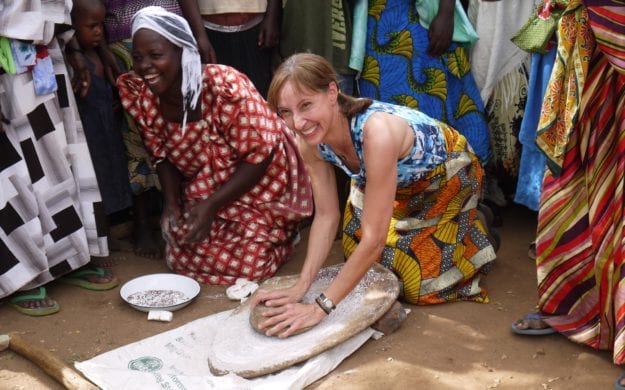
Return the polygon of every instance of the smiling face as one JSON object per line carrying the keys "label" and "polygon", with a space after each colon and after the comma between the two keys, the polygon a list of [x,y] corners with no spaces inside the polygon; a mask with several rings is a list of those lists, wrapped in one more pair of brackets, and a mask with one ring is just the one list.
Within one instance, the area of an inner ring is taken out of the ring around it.
{"label": "smiling face", "polygon": [[182,50],[156,32],[146,29],[139,29],[133,36],[133,46],[132,55],[134,71],[141,77],[142,77],[152,92],[160,97],[176,98],[181,96],[182,71],[181,66],[181,58]]}
{"label": "smiling face", "polygon": [[308,144],[315,145],[325,142],[333,126],[333,122],[337,115],[337,102],[338,90],[336,84],[331,83],[326,91],[314,91],[300,87],[292,81],[287,81],[278,94],[277,105],[278,114],[285,120],[287,126],[301,135]]}
{"label": "smiling face", "polygon": [[92,49],[98,47],[102,42],[104,34],[103,23],[106,11],[103,5],[96,3],[95,3],[78,8],[72,15],[73,26],[76,31],[76,36],[81,47],[85,49]]}

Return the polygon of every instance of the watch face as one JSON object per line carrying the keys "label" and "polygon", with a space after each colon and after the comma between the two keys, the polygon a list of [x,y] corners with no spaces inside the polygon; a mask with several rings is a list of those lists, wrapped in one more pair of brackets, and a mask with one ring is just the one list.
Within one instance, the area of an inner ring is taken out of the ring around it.
{"label": "watch face", "polygon": [[317,297],[316,302],[321,309],[327,314],[329,314],[327,309],[323,304],[320,299],[318,299]]}

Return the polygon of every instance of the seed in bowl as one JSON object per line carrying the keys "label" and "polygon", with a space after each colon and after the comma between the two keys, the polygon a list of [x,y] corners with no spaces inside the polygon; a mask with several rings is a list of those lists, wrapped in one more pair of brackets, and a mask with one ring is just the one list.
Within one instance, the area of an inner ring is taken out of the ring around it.
{"label": "seed in bowl", "polygon": [[182,292],[174,290],[147,290],[134,293],[128,296],[126,299],[129,303],[137,306],[148,307],[165,307],[177,305],[185,302],[189,299]]}

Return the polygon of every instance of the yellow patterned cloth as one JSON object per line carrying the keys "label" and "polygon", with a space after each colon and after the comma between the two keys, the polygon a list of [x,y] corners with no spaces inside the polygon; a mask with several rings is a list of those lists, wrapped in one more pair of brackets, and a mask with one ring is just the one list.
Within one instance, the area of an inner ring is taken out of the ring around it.
{"label": "yellow patterned cloth", "polygon": [[[479,285],[480,276],[488,271],[496,256],[493,248],[487,239],[484,228],[476,217],[476,211],[483,173],[479,160],[469,149],[466,139],[449,127],[441,124],[448,153],[447,160],[435,168],[431,173],[407,187],[397,189],[393,213],[385,246],[379,263],[397,273],[403,285],[402,298],[412,304],[432,304],[458,300],[489,301],[486,292]],[[346,259],[352,254],[361,238],[361,220],[364,195],[364,188],[359,188],[353,180],[351,192],[344,215],[342,243]]]}
{"label": "yellow patterned cloth", "polygon": [[572,131],[578,119],[581,97],[588,71],[589,63],[595,48],[595,39],[587,21],[588,14],[581,0],[571,0],[558,23],[558,41],[557,54],[551,77],[544,98],[537,133],[536,143],[546,156],[549,169],[558,176],[561,172],[564,154]]}

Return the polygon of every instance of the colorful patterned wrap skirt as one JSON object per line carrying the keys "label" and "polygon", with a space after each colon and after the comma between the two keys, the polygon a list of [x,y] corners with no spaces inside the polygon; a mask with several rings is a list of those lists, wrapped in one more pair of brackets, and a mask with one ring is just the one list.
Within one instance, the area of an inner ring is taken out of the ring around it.
{"label": "colorful patterned wrap skirt", "polygon": [[[485,290],[479,286],[480,275],[487,273],[496,256],[493,248],[489,242],[484,228],[476,217],[483,172],[478,159],[471,151],[466,139],[450,128],[444,126],[445,139],[448,151],[448,159],[422,179],[405,188],[399,188],[396,193],[393,213],[384,249],[379,262],[395,272],[402,283],[402,299],[413,304],[432,304],[458,300],[489,301]],[[360,188],[352,181],[351,193],[344,214],[342,243],[345,257],[349,258],[361,238],[361,219],[365,188]]]}

